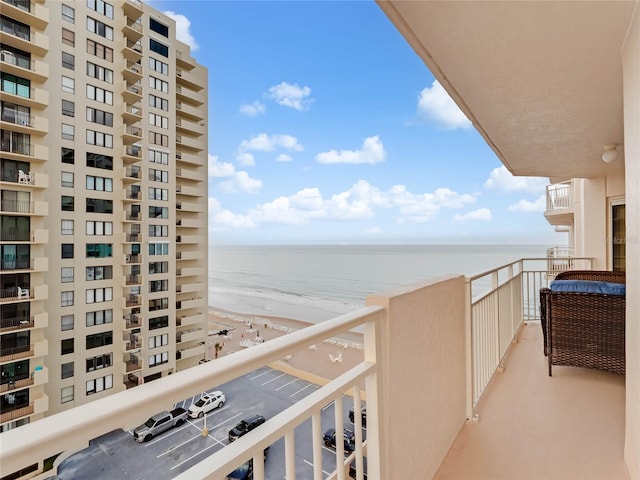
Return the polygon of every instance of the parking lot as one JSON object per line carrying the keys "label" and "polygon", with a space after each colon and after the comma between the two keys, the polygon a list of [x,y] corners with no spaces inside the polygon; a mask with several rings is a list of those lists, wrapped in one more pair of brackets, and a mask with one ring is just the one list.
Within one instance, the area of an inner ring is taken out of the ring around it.
{"label": "parking lot", "polygon": [[[115,478],[130,479],[171,479],[228,444],[228,431],[244,418],[256,414],[262,414],[267,420],[319,388],[317,385],[268,367],[265,367],[220,386],[207,386],[206,391],[222,390],[227,397],[223,407],[206,414],[206,424],[208,435],[202,436],[205,418],[189,419],[183,425],[170,430],[144,443],[136,443],[131,432],[115,431],[93,440],[88,448],[69,457],[60,466],[57,478],[66,480],[87,478],[110,480]],[[311,420],[307,420],[295,430],[297,479],[313,478]],[[284,438],[271,445],[265,465],[265,476],[269,479],[285,479]],[[335,451],[323,445],[323,470],[328,473],[335,469]],[[323,431],[334,426],[334,409],[331,403],[324,408],[321,415]],[[346,397],[344,403],[344,418],[348,419],[348,411],[352,406],[352,398]],[[196,396],[175,405],[186,409],[200,397]],[[346,420],[345,428],[354,429],[352,425]],[[159,412],[148,412],[150,416]]]}

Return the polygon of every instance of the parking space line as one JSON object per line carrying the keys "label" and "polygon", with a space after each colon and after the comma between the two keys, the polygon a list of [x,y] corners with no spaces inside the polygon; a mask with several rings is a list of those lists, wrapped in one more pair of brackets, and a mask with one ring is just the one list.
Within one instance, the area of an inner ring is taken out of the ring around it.
{"label": "parking space line", "polygon": [[[314,463],[307,461],[305,458],[303,461],[313,468],[314,467]],[[331,472],[330,472],[323,470],[322,469],[323,474],[328,475],[330,475]]]}
{"label": "parking space line", "polygon": [[327,405],[321,409],[323,410],[321,411],[324,411],[329,408],[333,406],[334,404],[333,400],[332,402]]}
{"label": "parking space line", "polygon": [[286,373],[283,373],[278,376],[273,378],[262,384],[263,386],[268,384],[286,375]]}
{"label": "parking space line", "polygon": [[294,378],[293,380],[285,384],[280,387],[276,388],[276,391],[278,391],[295,382],[299,380],[298,378]]}
{"label": "parking space line", "polygon": [[[202,435],[197,435],[184,442],[171,447],[170,449],[156,456],[158,457],[155,458],[159,458],[167,454],[171,453],[178,448],[191,442],[197,439],[202,437]],[[224,443],[219,441],[216,439],[212,437],[215,441],[224,445]]]}
{"label": "parking space line", "polygon": [[259,374],[249,378],[251,379],[249,380],[253,380],[262,376],[272,371],[272,369],[266,369],[264,372],[260,373]]}
{"label": "parking space line", "polygon": [[315,385],[308,383],[310,384],[308,384],[290,395],[288,396],[291,397],[292,397],[303,391],[308,388],[312,387]]}
{"label": "parking space line", "polygon": [[217,445],[217,443],[215,443],[205,448],[199,452],[179,463],[170,468],[170,472],[171,471],[196,457],[201,454],[205,452],[207,450]]}
{"label": "parking space line", "polygon": [[145,447],[146,448],[157,443],[162,440],[167,438],[176,433],[188,427],[188,421],[187,423],[186,420],[184,425],[179,427],[176,427],[169,432],[160,436],[155,437],[144,445]]}

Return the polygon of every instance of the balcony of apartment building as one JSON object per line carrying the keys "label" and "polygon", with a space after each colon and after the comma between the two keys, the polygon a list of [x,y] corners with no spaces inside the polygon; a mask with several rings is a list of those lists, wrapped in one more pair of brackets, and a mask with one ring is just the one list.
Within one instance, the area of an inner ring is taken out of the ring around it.
{"label": "balcony of apartment building", "polygon": [[140,205],[134,204],[125,209],[123,213],[123,222],[138,222],[142,221],[142,216],[140,210]]}
{"label": "balcony of apartment building", "polygon": [[127,18],[131,20],[136,20],[142,16],[143,12],[143,6],[141,0],[125,0],[121,2],[123,10]]}
{"label": "balcony of apartment building", "polygon": [[[201,392],[203,385],[219,385],[315,345],[337,338],[357,328],[365,332],[362,361],[266,422],[264,426],[202,461],[176,478],[221,478],[249,457],[253,457],[257,478],[264,478],[263,448],[284,437],[287,478],[295,478],[296,427],[307,420],[312,423],[315,478],[343,478],[352,460],[361,465],[366,456],[370,478],[521,478],[628,478],[622,458],[624,431],[624,376],[575,367],[555,367],[552,378],[548,374],[539,319],[538,291],[551,279],[545,258],[515,262],[471,277],[451,276],[368,297],[365,308],[291,333],[154,382],[140,392],[135,389],[112,396],[100,421],[92,420],[90,404],[59,415],[85,419],[81,433],[70,423],[69,432],[46,428],[49,422],[61,423],[61,419],[46,419],[38,426],[45,436],[24,434],[30,447],[2,452],[3,460],[16,468],[61,451],[73,434],[75,446],[79,434],[87,440],[117,428],[132,428],[152,412]],[[335,401],[338,435],[347,421],[341,407],[346,401],[356,409],[356,449],[346,457],[338,446],[339,470],[322,472],[320,410]],[[178,318],[179,326],[186,327],[177,341],[184,343],[193,332],[188,326],[202,321],[202,314]],[[204,345],[176,349],[176,359],[202,358]],[[357,411],[367,406],[367,431],[364,439]],[[366,403],[354,402],[353,397],[365,399]],[[583,258],[583,269],[591,263]]]}
{"label": "balcony of apartment building", "polygon": [[193,70],[197,65],[196,61],[190,54],[187,50],[184,51],[180,50],[176,50],[176,63],[178,67],[188,71]]}
{"label": "balcony of apartment building", "polygon": [[178,345],[196,341],[201,341],[206,336],[203,329],[191,327],[184,330],[177,332],[176,337],[176,342]]}
{"label": "balcony of apartment building", "polygon": [[128,308],[137,307],[141,307],[142,305],[142,295],[138,293],[139,294],[133,293],[126,293],[124,299],[125,297],[125,307]]}
{"label": "balcony of apartment building", "polygon": [[32,257],[31,245],[27,244],[19,244],[3,243],[0,247],[2,254],[0,261],[0,273],[5,274],[10,273],[31,272],[29,273],[44,272],[48,270],[48,257]]}
{"label": "balcony of apartment building", "polygon": [[30,135],[12,130],[2,129],[0,133],[0,146],[4,159],[26,162],[44,162],[48,160],[47,156],[49,151],[47,146],[39,144],[35,145],[32,144]]}
{"label": "balcony of apartment building", "polygon": [[197,312],[192,314],[178,315],[176,318],[176,325],[180,327],[189,326],[193,325],[200,324],[206,320],[206,315],[203,313],[199,313]]}
{"label": "balcony of apartment building", "polygon": [[179,195],[197,197],[202,197],[204,193],[202,188],[189,186],[182,184],[176,184],[176,193]]}
{"label": "balcony of apartment building", "polygon": [[143,130],[139,125],[124,125],[123,127],[124,131],[121,136],[124,145],[131,145],[139,142],[142,140]]}
{"label": "balcony of apartment building", "polygon": [[140,308],[135,308],[128,313],[123,316],[125,330],[141,328],[143,324],[143,318],[140,312]]}
{"label": "balcony of apartment building", "polygon": [[[141,121],[142,119],[143,109],[141,103],[125,103],[124,107],[123,118],[125,125],[132,125]],[[136,154],[132,156],[137,156]]]}
{"label": "balcony of apartment building", "polygon": [[0,385],[0,396],[9,392],[16,392],[23,389],[46,384],[48,381],[48,369],[42,365],[31,369],[29,360],[22,360],[13,363],[4,365],[4,369],[5,375],[3,375]]}
{"label": "balcony of apartment building", "polygon": [[[48,216],[48,203],[40,201],[19,200],[15,200],[7,198],[0,201],[0,212],[8,214],[15,214],[33,216]],[[3,192],[7,192],[7,190],[3,190]]]}
{"label": "balcony of apartment building", "polygon": [[[6,17],[0,18],[0,43],[24,51],[28,51],[36,55],[41,57],[46,55],[49,49],[49,38],[39,31],[31,29],[28,23],[18,21],[18,20]],[[4,9],[4,0],[2,3]]]}
{"label": "balcony of apartment building", "polygon": [[121,177],[124,183],[127,184],[135,183],[139,183],[142,178],[142,170],[140,166],[136,164],[137,165],[131,165],[127,166],[121,170]]}
{"label": "balcony of apartment building", "polygon": [[182,151],[188,151],[199,152],[203,150],[203,143],[199,139],[194,136],[184,133],[186,134],[176,134],[176,148]]}
{"label": "balcony of apartment building", "polygon": [[127,39],[131,41],[136,42],[141,39],[144,33],[143,31],[143,27],[140,16],[136,19],[127,18],[126,24],[122,28],[122,32]]}
{"label": "balcony of apartment building", "polygon": [[26,79],[33,82],[43,83],[48,79],[49,73],[49,64],[37,59],[32,59],[30,53],[22,51],[18,49],[11,49],[3,44],[3,48],[0,52],[0,63],[3,72],[15,75],[15,76]]}
{"label": "balcony of apartment building", "polygon": [[203,291],[206,289],[206,284],[203,282],[199,282],[195,279],[181,280],[179,278],[175,288],[176,293],[184,293],[182,294],[189,293],[195,293]]}
{"label": "balcony of apartment building", "polygon": [[183,171],[191,166],[202,166],[204,163],[202,155],[195,154],[195,153],[178,149],[175,154],[176,161],[178,165],[182,165]]}
{"label": "balcony of apartment building", "polygon": [[48,314],[44,312],[33,314],[17,313],[8,315],[3,312],[0,321],[0,333],[2,334],[15,331],[39,329],[44,328],[48,326]]}
{"label": "balcony of apartment building", "polygon": [[206,302],[204,297],[200,297],[196,295],[190,295],[182,295],[186,298],[182,298],[176,301],[176,310],[182,310],[184,311],[192,309],[206,309]]}
{"label": "balcony of apartment building", "polygon": [[135,104],[141,102],[143,94],[142,90],[142,86],[140,81],[134,82],[130,82],[125,80],[123,83],[123,87],[122,94],[125,104]]}
{"label": "balcony of apartment building", "polygon": [[46,189],[49,185],[49,178],[48,174],[42,173],[38,173],[28,170],[28,164],[24,164],[25,170],[13,168],[13,164],[10,168],[2,168],[0,175],[0,182],[4,182],[32,187],[36,189]]}
{"label": "balcony of apartment building", "polygon": [[178,217],[176,220],[176,226],[184,229],[191,228],[197,229],[202,228],[202,220],[198,218],[190,218]]}
{"label": "balcony of apartment building", "polygon": [[122,72],[124,80],[130,84],[134,84],[141,81],[143,74],[143,70],[142,65],[140,61],[134,62],[130,61],[126,61],[123,67]]}
{"label": "balcony of apartment building", "polygon": [[124,265],[137,265],[141,264],[143,259],[143,255],[140,253],[135,253],[131,252],[133,253],[125,253],[123,260],[124,261]]}
{"label": "balcony of apartment building", "polygon": [[[139,231],[134,231],[133,229],[129,228],[130,229],[125,229],[125,232],[123,234],[123,243],[141,243],[143,239],[143,234]],[[138,225],[137,224],[131,224],[129,225],[136,226]]]}
{"label": "balcony of apartment building", "polygon": [[10,129],[11,131],[36,137],[42,137],[48,133],[49,126],[48,119],[38,116],[32,115],[29,107],[5,101],[2,101],[2,111],[0,119],[0,126],[4,129]]}
{"label": "balcony of apartment building", "polygon": [[181,201],[176,201],[176,210],[183,212],[202,213],[205,211],[203,205],[197,203]]}
{"label": "balcony of apartment building", "polygon": [[571,225],[574,217],[574,184],[573,180],[562,182],[546,186],[546,208],[544,213],[545,217],[551,225]]}
{"label": "balcony of apartment building", "polygon": [[206,90],[198,89],[192,89],[178,83],[176,86],[176,98],[178,101],[198,107],[202,106],[206,101]]}
{"label": "balcony of apartment building", "polygon": [[194,106],[186,102],[178,100],[176,103],[176,110],[177,115],[182,117],[187,118],[193,121],[197,121],[199,122],[204,120],[204,116],[206,115],[206,111],[199,107]]}
{"label": "balcony of apartment building", "polygon": [[25,24],[30,25],[40,30],[44,30],[47,26],[49,22],[49,9],[38,3],[27,0],[2,0],[2,9],[3,15],[7,16]]}
{"label": "balcony of apartment building", "polygon": [[48,396],[43,393],[35,393],[28,388],[20,390],[12,391],[0,396],[0,403],[1,407],[0,414],[0,424],[5,424],[9,422],[14,422],[32,416],[42,414],[48,410]]}
{"label": "balcony of apartment building", "polygon": [[123,197],[123,202],[129,202],[140,201],[142,198],[142,194],[139,185],[132,185],[131,187],[124,190]]}
{"label": "balcony of apartment building", "polygon": [[189,70],[180,68],[176,68],[176,80],[177,86],[183,87],[193,93],[193,98],[189,98],[188,101],[195,103],[199,105],[203,104],[204,102],[198,93],[206,93],[205,86],[202,82],[203,78],[198,78],[196,72],[200,71],[197,69]]}
{"label": "balcony of apartment building", "polygon": [[182,133],[189,134],[199,137],[207,133],[204,121],[197,122],[191,121],[187,119],[177,118],[176,121],[176,125],[177,131]]}
{"label": "balcony of apartment building", "polygon": [[176,177],[181,180],[188,180],[198,182],[203,182],[203,172],[198,171],[198,169],[194,168],[186,168],[176,167]]}
{"label": "balcony of apartment building", "polygon": [[142,57],[143,52],[143,48],[141,40],[134,41],[128,38],[122,52],[123,55],[126,60],[134,63],[140,61]]}
{"label": "balcony of apartment building", "polygon": [[[130,332],[123,332],[124,350],[128,352],[134,350],[139,350],[142,346],[142,337],[134,332],[137,332],[136,331]],[[139,334],[139,330],[137,331]]]}
{"label": "balcony of apartment building", "polygon": [[45,339],[33,340],[31,333],[28,329],[27,331],[19,331],[8,333],[2,333],[1,340],[2,345],[0,349],[0,363],[4,363],[13,362],[17,360],[25,360],[31,358],[42,357],[48,354],[48,341]]}
{"label": "balcony of apartment building", "polygon": [[176,236],[176,243],[180,245],[195,244],[199,245],[203,245],[205,240],[205,235],[188,235],[180,234]]}

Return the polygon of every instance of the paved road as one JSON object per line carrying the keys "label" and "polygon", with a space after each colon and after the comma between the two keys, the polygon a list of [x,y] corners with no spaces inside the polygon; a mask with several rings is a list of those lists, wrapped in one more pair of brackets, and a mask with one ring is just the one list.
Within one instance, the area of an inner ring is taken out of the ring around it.
{"label": "paved road", "polygon": [[[270,368],[264,367],[258,370],[220,386],[212,386],[206,391],[221,390],[226,394],[226,402],[224,406],[207,414],[208,436],[201,436],[205,418],[189,419],[184,425],[164,433],[145,443],[135,443],[132,433],[120,430],[111,432],[91,441],[88,448],[71,456],[61,464],[56,478],[64,480],[84,479],[101,480],[127,479],[136,480],[154,480],[171,479],[228,444],[227,433],[242,418],[255,414],[262,414],[267,420],[319,388],[319,386]],[[297,479],[313,478],[311,421],[308,420],[295,429]],[[284,439],[280,439],[271,446],[265,465],[265,475],[267,479],[281,480],[285,478]],[[335,452],[323,446],[323,470],[329,472],[335,469]],[[332,403],[324,408],[321,415],[323,430],[334,426],[334,411]],[[176,405],[187,408],[199,398],[195,396]],[[352,404],[351,398],[347,397],[343,403],[345,409],[344,418]],[[346,428],[354,428],[347,422]],[[150,416],[157,412],[149,412]]]}

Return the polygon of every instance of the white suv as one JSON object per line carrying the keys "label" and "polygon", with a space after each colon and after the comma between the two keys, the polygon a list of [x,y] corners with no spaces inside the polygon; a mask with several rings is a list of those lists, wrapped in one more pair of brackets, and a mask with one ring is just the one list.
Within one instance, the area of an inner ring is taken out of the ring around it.
{"label": "white suv", "polygon": [[197,418],[201,417],[206,413],[214,409],[222,407],[224,404],[226,399],[224,394],[220,391],[209,392],[211,393],[206,392],[202,394],[200,399],[190,406],[188,410],[188,415],[192,418]]}

